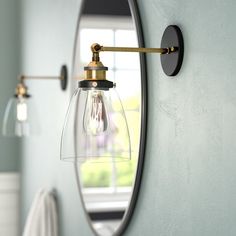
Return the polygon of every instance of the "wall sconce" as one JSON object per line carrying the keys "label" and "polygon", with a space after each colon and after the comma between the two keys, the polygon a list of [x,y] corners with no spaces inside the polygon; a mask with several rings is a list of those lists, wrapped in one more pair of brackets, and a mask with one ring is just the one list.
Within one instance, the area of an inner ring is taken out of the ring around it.
{"label": "wall sconce", "polygon": [[25,84],[25,80],[29,80],[36,79],[34,80],[43,79],[55,79],[60,80],[60,86],[62,90],[65,90],[67,86],[67,68],[64,64],[61,68],[60,75],[58,76],[27,76],[23,75],[19,77],[19,82],[16,87],[14,96],[8,101],[5,111],[4,116],[3,122],[2,133],[5,136],[20,136],[18,137],[27,136],[32,134],[31,126],[29,116],[29,105],[28,103],[32,96],[28,93],[28,89]]}
{"label": "wall sconce", "polygon": [[[89,159],[93,162],[104,162],[108,158],[116,157],[116,161],[129,160],[131,156],[131,149],[129,132],[124,110],[118,94],[116,92],[114,83],[106,79],[106,71],[109,69],[103,65],[99,57],[99,53],[104,51],[121,52],[161,53],[161,62],[163,70],[167,76],[173,76],[177,75],[182,65],[184,48],[183,39],[181,31],[177,26],[171,25],[166,28],[163,35],[161,43],[161,48],[143,48],[121,47],[107,47],[96,44],[91,45],[92,55],[92,61],[84,68],[85,74],[85,79],[78,82],[78,86],[71,100],[66,117],[63,129],[61,143],[61,160],[69,160],[82,162]],[[120,145],[116,145],[117,120],[119,122],[119,126],[122,136],[119,136],[119,142],[123,143]],[[114,114],[119,114],[119,119],[114,118]]]}

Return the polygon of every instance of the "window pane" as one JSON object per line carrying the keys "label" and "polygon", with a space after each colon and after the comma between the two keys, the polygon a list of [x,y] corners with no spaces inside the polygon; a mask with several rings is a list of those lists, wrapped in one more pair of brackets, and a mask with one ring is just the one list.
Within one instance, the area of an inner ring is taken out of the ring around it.
{"label": "window pane", "polygon": [[115,79],[114,71],[112,69],[111,71],[109,67],[109,70],[106,72],[106,76],[107,80],[112,81],[116,80]]}
{"label": "window pane", "polygon": [[[137,102],[139,103],[140,93],[140,72],[135,70],[118,70],[120,71],[116,71],[115,74],[116,88],[119,94],[122,101],[122,102],[131,97],[136,97]],[[128,107],[124,107],[124,109],[130,109],[130,108],[131,103]]]}
{"label": "window pane", "polygon": [[[125,53],[121,52],[123,53],[117,53],[115,54],[115,58],[116,68],[119,69],[138,69],[139,67],[139,53],[130,53],[132,52]],[[136,34],[134,30],[116,30],[115,33],[115,46],[132,47],[137,47],[137,39]]]}

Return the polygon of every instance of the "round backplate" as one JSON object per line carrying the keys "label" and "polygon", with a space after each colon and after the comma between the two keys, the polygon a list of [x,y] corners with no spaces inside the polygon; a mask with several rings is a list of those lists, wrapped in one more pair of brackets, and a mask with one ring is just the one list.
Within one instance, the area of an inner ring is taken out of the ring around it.
{"label": "round backplate", "polygon": [[182,33],[179,27],[175,25],[169,25],[165,30],[163,35],[162,38],[161,44],[161,48],[176,47],[178,48],[178,50],[169,54],[161,54],[161,62],[163,70],[167,76],[173,76],[177,75],[181,67],[183,59],[184,50],[184,46]]}
{"label": "round backplate", "polygon": [[61,88],[62,90],[66,90],[68,78],[68,73],[66,64],[65,66],[64,64],[61,68],[60,74],[61,80],[60,79]]}

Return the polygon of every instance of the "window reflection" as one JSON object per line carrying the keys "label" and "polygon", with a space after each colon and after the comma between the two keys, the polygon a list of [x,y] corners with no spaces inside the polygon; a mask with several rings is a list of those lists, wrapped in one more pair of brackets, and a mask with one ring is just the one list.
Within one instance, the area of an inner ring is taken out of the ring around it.
{"label": "window reflection", "polygon": [[[140,131],[140,116],[141,93],[140,62],[138,53],[127,53],[101,52],[100,57],[103,64],[109,68],[107,75],[107,79],[115,82],[117,91],[120,96],[128,123],[132,148],[131,161],[117,161],[118,152],[114,153],[114,157],[99,163],[91,163],[87,161],[79,165],[79,174],[85,208],[89,214],[95,228],[100,232],[106,228],[103,227],[110,227],[115,232],[120,223],[125,211],[128,207],[131,196],[136,173],[138,158]],[[138,45],[136,34],[133,23],[130,17],[115,18],[109,19],[109,17],[93,17],[85,16],[81,19],[80,26],[80,31],[78,41],[80,51],[77,59],[81,67],[86,66],[91,59],[90,47],[93,43],[97,43],[107,46],[124,46],[137,47]],[[128,142],[118,136],[116,130],[122,131],[122,124],[117,127],[112,127],[112,134],[108,135],[106,140],[102,140],[101,143],[108,142],[111,146],[110,152],[108,156],[112,156],[112,146],[115,150],[119,150],[118,146],[123,147],[122,142]],[[110,222],[111,215],[106,219],[106,223],[98,221],[96,217],[100,219],[107,216],[105,215],[112,212],[114,218]],[[117,119],[119,124],[119,114],[111,115],[113,119]],[[84,73],[80,71],[75,73],[80,76]],[[100,148],[99,143],[97,143],[95,148]],[[111,235],[110,233],[104,234],[103,235]]]}

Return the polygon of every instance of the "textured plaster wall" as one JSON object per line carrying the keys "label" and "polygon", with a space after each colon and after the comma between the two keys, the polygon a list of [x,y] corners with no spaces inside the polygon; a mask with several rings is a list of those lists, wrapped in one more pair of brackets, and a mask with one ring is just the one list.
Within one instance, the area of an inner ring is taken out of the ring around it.
{"label": "textured plaster wall", "polygon": [[[178,24],[184,33],[185,45],[185,56],[182,70],[175,79],[166,78],[161,69],[158,55],[148,55],[148,90],[149,104],[147,150],[141,190],[136,209],[130,225],[125,235],[130,236],[172,236],[224,236],[236,235],[236,205],[235,201],[236,191],[236,147],[235,143],[236,129],[236,86],[235,73],[236,57],[233,53],[236,49],[235,40],[236,36],[235,17],[236,2],[232,0],[223,1],[219,0],[177,0],[138,0],[142,18],[147,47],[159,47],[162,33],[168,24]],[[58,191],[60,211],[61,236],[87,236],[92,235],[82,210],[76,189],[72,165],[59,161],[59,139],[65,110],[70,92],[62,93],[56,82],[39,82],[30,85],[31,91],[35,94],[42,130],[41,136],[26,140],[24,146],[24,156],[22,164],[23,182],[23,219],[24,219],[36,190],[43,185],[54,186]],[[36,74],[56,74],[61,63],[71,64],[73,41],[80,2],[76,0],[37,1],[29,0],[22,0],[23,30],[22,47],[23,51],[22,66],[27,73]]]}
{"label": "textured plaster wall", "polygon": [[[235,141],[236,133],[236,84],[234,70],[236,63],[236,56],[231,52],[236,49],[235,42],[236,35],[235,20],[236,2],[232,0],[224,1],[202,0],[198,1],[170,0],[166,1],[154,0],[138,1],[141,11],[146,42],[146,46],[158,46],[164,28],[170,24],[176,24],[180,26],[184,34],[185,44],[185,56],[182,70],[178,76],[172,80],[165,77],[160,67],[159,59],[154,55],[148,56],[148,73],[149,103],[147,153],[141,192],[134,218],[126,235],[152,235],[181,236],[186,235],[197,236],[236,235],[236,226],[234,222],[236,218],[236,205],[235,200],[236,188],[235,155],[236,145]],[[227,46],[232,50],[224,50]]]}

